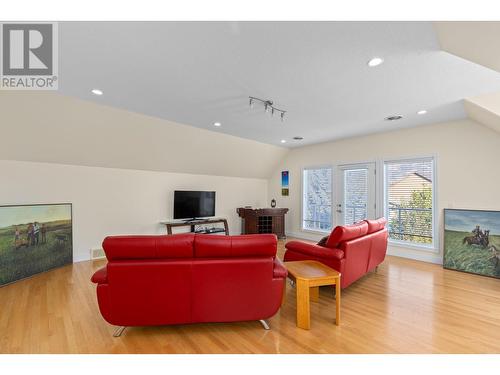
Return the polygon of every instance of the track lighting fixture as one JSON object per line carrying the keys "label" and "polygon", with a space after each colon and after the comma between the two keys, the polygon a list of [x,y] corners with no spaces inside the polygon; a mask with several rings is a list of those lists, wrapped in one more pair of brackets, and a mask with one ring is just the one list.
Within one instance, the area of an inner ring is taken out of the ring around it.
{"label": "track lighting fixture", "polygon": [[281,121],[284,121],[284,119],[286,111],[274,107],[274,102],[271,100],[265,100],[255,97],[250,96],[249,99],[249,105],[252,109],[255,102],[259,102],[263,104],[266,113],[270,112],[272,117],[273,115],[274,117],[275,112],[279,112]]}

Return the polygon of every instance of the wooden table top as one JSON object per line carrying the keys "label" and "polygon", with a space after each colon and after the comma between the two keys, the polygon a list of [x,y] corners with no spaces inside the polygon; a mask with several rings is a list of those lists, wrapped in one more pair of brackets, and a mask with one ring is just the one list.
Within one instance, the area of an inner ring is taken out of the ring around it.
{"label": "wooden table top", "polygon": [[297,279],[308,280],[314,280],[328,278],[336,278],[340,277],[340,273],[337,271],[317,261],[311,260],[306,260],[304,261],[296,261],[284,262],[284,264],[290,274]]}

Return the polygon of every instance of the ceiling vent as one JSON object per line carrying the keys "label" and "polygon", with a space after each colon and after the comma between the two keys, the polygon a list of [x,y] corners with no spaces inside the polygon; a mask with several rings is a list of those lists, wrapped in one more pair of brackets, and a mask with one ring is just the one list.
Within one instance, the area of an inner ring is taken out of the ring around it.
{"label": "ceiling vent", "polygon": [[403,118],[401,115],[395,115],[387,117],[384,119],[387,121],[394,121],[399,120]]}

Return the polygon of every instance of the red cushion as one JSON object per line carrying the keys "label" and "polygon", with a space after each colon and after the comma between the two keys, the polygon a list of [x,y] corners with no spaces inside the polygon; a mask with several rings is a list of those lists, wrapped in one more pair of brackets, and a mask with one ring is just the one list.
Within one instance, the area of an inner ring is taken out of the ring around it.
{"label": "red cushion", "polygon": [[194,246],[195,258],[231,257],[247,257],[266,256],[275,257],[277,249],[277,237],[273,234],[229,236],[205,235],[199,234],[195,236]]}
{"label": "red cushion", "polygon": [[107,267],[103,267],[96,271],[90,280],[94,283],[100,284],[104,284],[107,283],[108,279],[107,278]]}
{"label": "red cushion", "polygon": [[341,242],[348,241],[367,234],[368,230],[368,223],[365,221],[361,221],[361,222],[346,226],[338,226],[333,230],[328,239],[326,246],[330,248],[336,248]]}
{"label": "red cushion", "polygon": [[288,250],[301,253],[306,254],[312,257],[327,258],[331,258],[342,259],[344,256],[343,250],[327,248],[319,245],[305,242],[301,241],[294,240],[286,243],[285,247]]}
{"label": "red cushion", "polygon": [[381,218],[374,220],[365,220],[368,225],[368,234],[373,233],[382,229],[385,228],[387,221],[384,217],[381,217]]}
{"label": "red cushion", "polygon": [[274,259],[273,277],[275,278],[279,278],[286,279],[288,272],[286,268],[276,256]]}
{"label": "red cushion", "polygon": [[156,238],[157,243],[156,256],[158,258],[192,258],[194,253],[193,249],[194,243],[194,239],[195,235],[192,233],[183,233],[185,234],[180,234],[160,236]]}
{"label": "red cushion", "polygon": [[130,259],[175,258],[191,258],[193,255],[193,250],[194,234],[189,233],[183,234],[156,236],[116,236],[106,237],[103,242],[103,248],[106,254],[108,260]]}

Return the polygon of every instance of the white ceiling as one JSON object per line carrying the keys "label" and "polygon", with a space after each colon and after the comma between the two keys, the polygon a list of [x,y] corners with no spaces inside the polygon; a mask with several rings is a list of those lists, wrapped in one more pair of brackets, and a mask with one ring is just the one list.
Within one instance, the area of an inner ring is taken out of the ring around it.
{"label": "white ceiling", "polygon": [[[500,73],[491,70],[441,50],[432,23],[428,22],[63,22],[59,24],[60,93],[197,127],[277,145],[282,138],[287,140],[286,146],[299,146],[358,135],[457,119],[465,117],[463,98],[500,90]],[[288,110],[285,122],[265,114],[263,108],[249,108],[248,95],[274,100],[277,107]],[[365,63],[374,56],[384,57],[384,64],[370,69]],[[395,122],[384,121],[385,116],[402,114],[405,119]],[[93,96],[89,91],[94,88],[103,89],[104,96]],[[304,136],[303,142],[291,141],[293,136]],[[429,111],[421,117],[415,113],[423,108]],[[223,123],[219,129],[212,126],[215,121]]]}

